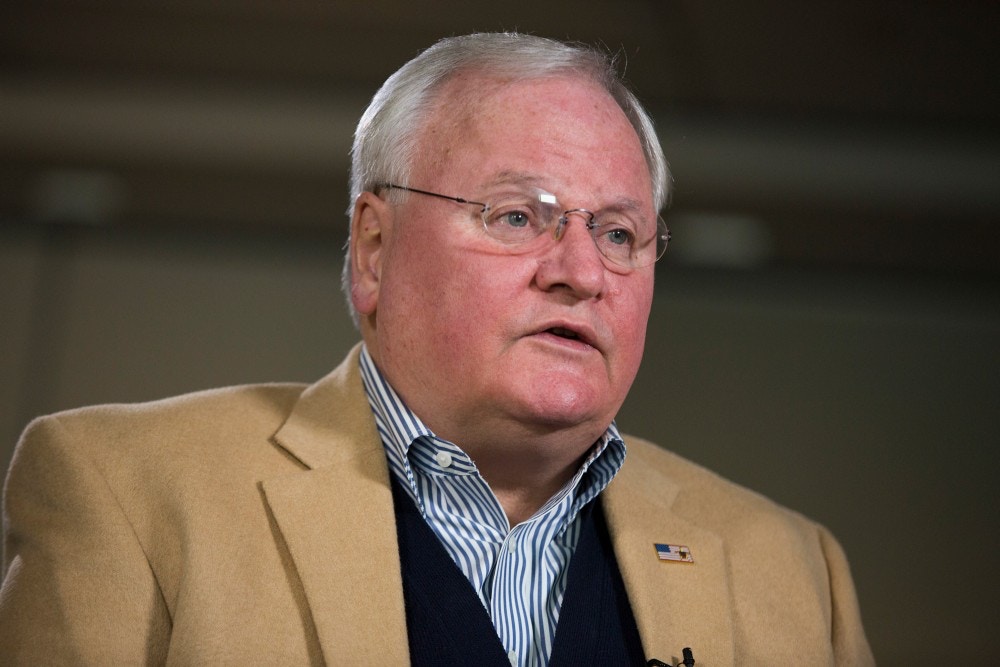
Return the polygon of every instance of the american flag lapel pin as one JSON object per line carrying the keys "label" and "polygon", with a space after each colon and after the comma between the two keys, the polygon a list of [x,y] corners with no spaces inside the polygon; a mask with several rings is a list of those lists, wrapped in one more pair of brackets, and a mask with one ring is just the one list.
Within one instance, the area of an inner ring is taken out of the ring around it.
{"label": "american flag lapel pin", "polygon": [[659,560],[664,561],[684,563],[694,563],[690,549],[686,546],[661,543],[655,543],[654,546]]}

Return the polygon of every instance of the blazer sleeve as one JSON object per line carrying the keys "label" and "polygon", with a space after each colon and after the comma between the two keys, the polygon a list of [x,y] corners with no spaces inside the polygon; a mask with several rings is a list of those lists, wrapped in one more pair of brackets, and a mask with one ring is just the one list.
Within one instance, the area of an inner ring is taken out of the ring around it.
{"label": "blazer sleeve", "polygon": [[845,553],[837,541],[827,529],[820,527],[820,544],[827,562],[831,601],[831,638],[835,659],[835,664],[839,666],[874,666],[875,661],[863,629],[859,604]]}
{"label": "blazer sleeve", "polygon": [[122,502],[94,459],[94,442],[83,442],[73,436],[71,424],[58,416],[39,419],[30,425],[16,448],[4,491],[4,552],[3,581],[0,590],[0,654],[8,665],[72,664],[76,665],[147,664],[165,662],[171,624],[167,608],[143,550],[123,510]]}

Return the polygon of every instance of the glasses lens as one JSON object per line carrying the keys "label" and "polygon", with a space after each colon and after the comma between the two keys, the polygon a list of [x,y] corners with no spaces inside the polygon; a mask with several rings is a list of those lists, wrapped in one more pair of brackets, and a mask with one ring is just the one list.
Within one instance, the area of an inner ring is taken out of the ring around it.
{"label": "glasses lens", "polygon": [[669,232],[662,218],[658,217],[655,226],[651,231],[649,224],[644,224],[626,213],[620,212],[601,213],[591,225],[591,233],[598,248],[605,257],[617,265],[627,268],[640,268],[653,264],[664,254],[669,238]]}
{"label": "glasses lens", "polygon": [[582,214],[581,222],[586,225],[600,253],[613,264],[628,269],[644,267],[655,263],[665,252],[671,234],[662,218],[658,216],[654,227],[625,211],[605,211],[594,217],[591,212],[581,209],[565,211],[553,194],[540,190],[529,189],[522,191],[512,191],[489,197],[481,217],[488,235],[506,245],[514,247],[524,245],[538,238],[550,229],[555,229],[555,239],[559,239],[560,221],[565,216],[569,218],[576,214]]}
{"label": "glasses lens", "polygon": [[543,233],[559,215],[554,196],[540,191],[527,191],[506,193],[492,198],[492,202],[488,204],[483,214],[483,220],[486,231],[492,237],[508,245],[518,245],[531,241]]}
{"label": "glasses lens", "polygon": [[631,266],[637,254],[641,249],[639,245],[640,234],[636,222],[624,214],[614,212],[600,214],[590,225],[591,234],[598,249],[607,258],[616,264],[627,267]]}

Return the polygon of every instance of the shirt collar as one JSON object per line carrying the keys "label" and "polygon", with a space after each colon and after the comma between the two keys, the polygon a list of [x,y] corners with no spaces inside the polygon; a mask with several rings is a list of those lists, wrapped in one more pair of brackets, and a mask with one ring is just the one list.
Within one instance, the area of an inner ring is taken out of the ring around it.
{"label": "shirt collar", "polygon": [[[419,439],[431,449],[440,449],[459,454],[468,461],[468,465],[456,467],[456,472],[477,472],[468,456],[456,445],[438,437],[411,411],[380,372],[363,343],[360,355],[360,366],[364,388],[385,448],[390,468],[423,511],[423,504],[411,464],[412,447]],[[624,461],[626,448],[616,425],[613,421],[598,439],[575,475],[538,513],[543,513],[570,493],[575,493],[572,513],[574,514],[603,490],[617,473]]]}

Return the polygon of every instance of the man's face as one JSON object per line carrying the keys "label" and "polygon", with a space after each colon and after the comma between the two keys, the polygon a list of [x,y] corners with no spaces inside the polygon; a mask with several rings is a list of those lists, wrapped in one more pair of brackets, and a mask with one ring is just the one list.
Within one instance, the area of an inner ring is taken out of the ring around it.
{"label": "man's face", "polygon": [[[378,366],[414,412],[437,433],[462,445],[468,441],[529,439],[569,428],[594,439],[606,428],[623,402],[640,363],[653,291],[653,266],[630,271],[609,269],[580,218],[572,215],[561,239],[515,255],[484,233],[478,207],[409,193],[402,204],[384,207],[376,266],[377,288],[354,303],[366,321],[366,342]],[[595,85],[575,79],[557,78],[510,82],[465,75],[448,83],[421,136],[408,186],[485,202],[512,181],[529,182],[554,195],[565,209],[584,208],[594,210],[630,203],[648,220],[656,221],[650,179],[638,137],[612,98]]]}

